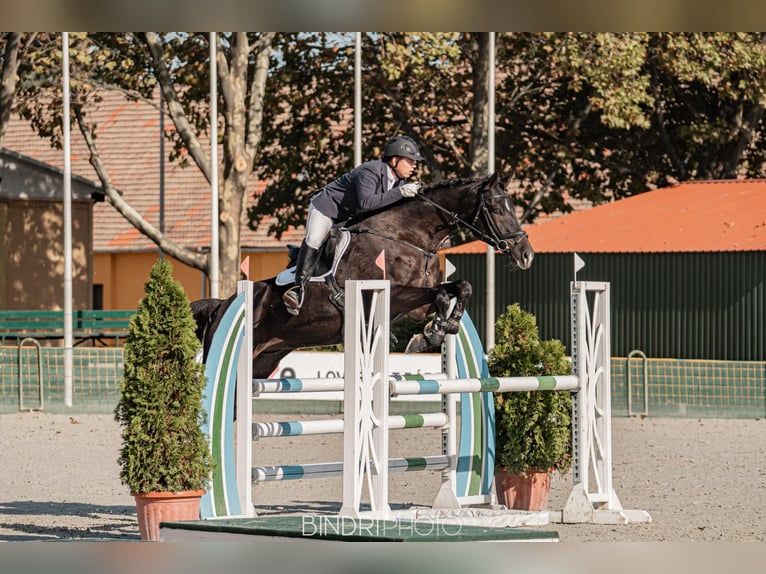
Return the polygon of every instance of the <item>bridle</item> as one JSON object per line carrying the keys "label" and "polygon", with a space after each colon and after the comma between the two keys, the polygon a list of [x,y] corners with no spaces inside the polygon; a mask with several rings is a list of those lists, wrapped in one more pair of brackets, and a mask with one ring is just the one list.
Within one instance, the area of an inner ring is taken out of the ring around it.
{"label": "bridle", "polygon": [[[447,209],[432,200],[420,191],[416,197],[429,204],[449,217],[449,224],[459,229],[463,227],[469,230],[475,237],[484,241],[501,252],[506,252],[512,249],[518,242],[527,237],[527,233],[523,229],[505,234],[501,233],[492,216],[487,205],[487,201],[500,198],[507,199],[504,193],[498,193],[487,195],[492,191],[482,191],[478,196],[477,204],[470,223],[462,218],[458,214]],[[481,217],[490,233],[485,233],[478,228],[477,223]]]}
{"label": "bridle", "polygon": [[[490,194],[491,190],[479,192],[477,203],[470,222],[465,220],[458,214],[445,208],[428,197],[422,192],[418,192],[415,198],[424,201],[439,211],[447,215],[449,219],[448,225],[457,229],[466,228],[477,238],[482,240],[503,253],[508,253],[522,240],[527,237],[527,233],[522,229],[506,234],[501,233],[493,219],[486,202],[498,198],[508,199],[504,193]],[[363,227],[354,229],[346,228],[353,233],[374,235],[403,245],[425,254],[424,277],[424,283],[430,274],[429,270],[431,261],[435,258],[440,245],[449,238],[444,238],[441,243],[432,249],[426,249],[397,237],[382,233],[372,229]],[[490,233],[485,233],[478,228],[477,224],[480,218],[483,218],[485,224]]]}

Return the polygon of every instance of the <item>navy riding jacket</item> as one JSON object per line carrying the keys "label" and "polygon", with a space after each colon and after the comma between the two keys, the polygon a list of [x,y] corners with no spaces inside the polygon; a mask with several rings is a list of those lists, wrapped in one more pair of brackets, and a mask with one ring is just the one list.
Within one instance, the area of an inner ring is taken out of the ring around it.
{"label": "navy riding jacket", "polygon": [[313,196],[311,201],[315,208],[336,222],[344,221],[357,214],[383,208],[403,198],[398,187],[406,182],[398,178],[393,182],[393,187],[389,190],[389,170],[387,165],[381,158],[363,163],[334,181],[326,185]]}

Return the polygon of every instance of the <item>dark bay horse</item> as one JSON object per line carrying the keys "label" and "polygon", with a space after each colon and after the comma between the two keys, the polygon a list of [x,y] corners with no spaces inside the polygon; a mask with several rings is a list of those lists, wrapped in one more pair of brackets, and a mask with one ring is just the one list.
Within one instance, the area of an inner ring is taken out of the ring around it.
{"label": "dark bay horse", "polygon": [[[341,290],[346,279],[381,279],[384,273],[374,262],[385,251],[386,278],[391,281],[391,320],[406,315],[419,322],[432,312],[437,312],[418,342],[411,342],[408,350],[421,351],[440,344],[446,334],[456,333],[466,305],[472,293],[470,284],[462,279],[441,284],[437,251],[454,231],[461,229],[486,242],[507,257],[514,268],[528,269],[535,254],[517,219],[514,207],[505,191],[505,184],[495,174],[477,179],[446,180],[424,187],[415,198],[403,200],[385,209],[350,221],[345,225],[351,235],[350,244],[337,266],[335,280]],[[282,294],[290,285],[282,286],[274,278],[254,283],[253,340],[253,377],[268,378],[282,358],[296,348],[335,345],[343,342],[344,315],[341,306],[331,301],[333,291],[328,283],[311,281],[308,285],[303,306],[298,316],[289,315],[282,301]],[[214,330],[234,296],[227,299],[201,299],[191,304],[198,327],[197,331],[206,354]],[[457,301],[450,314],[449,309],[452,297]]]}

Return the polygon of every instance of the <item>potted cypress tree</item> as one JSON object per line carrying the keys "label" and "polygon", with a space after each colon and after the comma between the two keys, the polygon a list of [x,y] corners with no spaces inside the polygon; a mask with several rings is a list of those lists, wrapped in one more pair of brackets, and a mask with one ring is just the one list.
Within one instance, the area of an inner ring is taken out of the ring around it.
{"label": "potted cypress tree", "polygon": [[121,383],[121,393],[115,411],[115,417],[122,427],[122,445],[119,458],[121,480],[135,497],[141,538],[145,540],[159,540],[159,521],[198,519],[200,499],[208,483],[211,469],[209,446],[201,428],[207,418],[201,400],[205,385],[203,366],[194,360],[200,346],[195,334],[195,325],[188,298],[180,284],[172,278],[172,266],[165,260],[158,260],[152,269],[137,311],[132,317],[124,348],[124,373]]}
{"label": "potted cypress tree", "polygon": [[[572,464],[571,393],[567,391],[545,391],[495,393],[496,440],[495,485],[499,502],[509,508],[525,510],[542,510],[547,505],[552,471],[568,472]],[[496,322],[495,346],[489,359],[490,375],[499,377],[559,375],[571,374],[571,364],[567,361],[563,344],[558,339],[540,341],[535,317],[515,304],[508,307]]]}

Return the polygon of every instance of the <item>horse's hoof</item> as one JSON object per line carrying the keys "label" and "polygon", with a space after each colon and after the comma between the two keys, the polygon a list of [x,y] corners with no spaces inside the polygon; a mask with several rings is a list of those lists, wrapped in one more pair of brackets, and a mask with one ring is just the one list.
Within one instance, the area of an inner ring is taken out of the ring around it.
{"label": "horse's hoof", "polygon": [[458,333],[460,324],[460,319],[456,320],[451,319],[447,321],[445,330],[445,334],[454,335]]}
{"label": "horse's hoof", "polygon": [[425,338],[422,334],[418,333],[418,334],[412,336],[405,350],[405,354],[416,353],[424,351],[429,346]]}
{"label": "horse's hoof", "polygon": [[441,329],[441,325],[437,324],[432,325],[430,322],[426,327],[423,332],[424,337],[427,342],[429,346],[439,346],[443,341],[445,336],[445,332]]}

